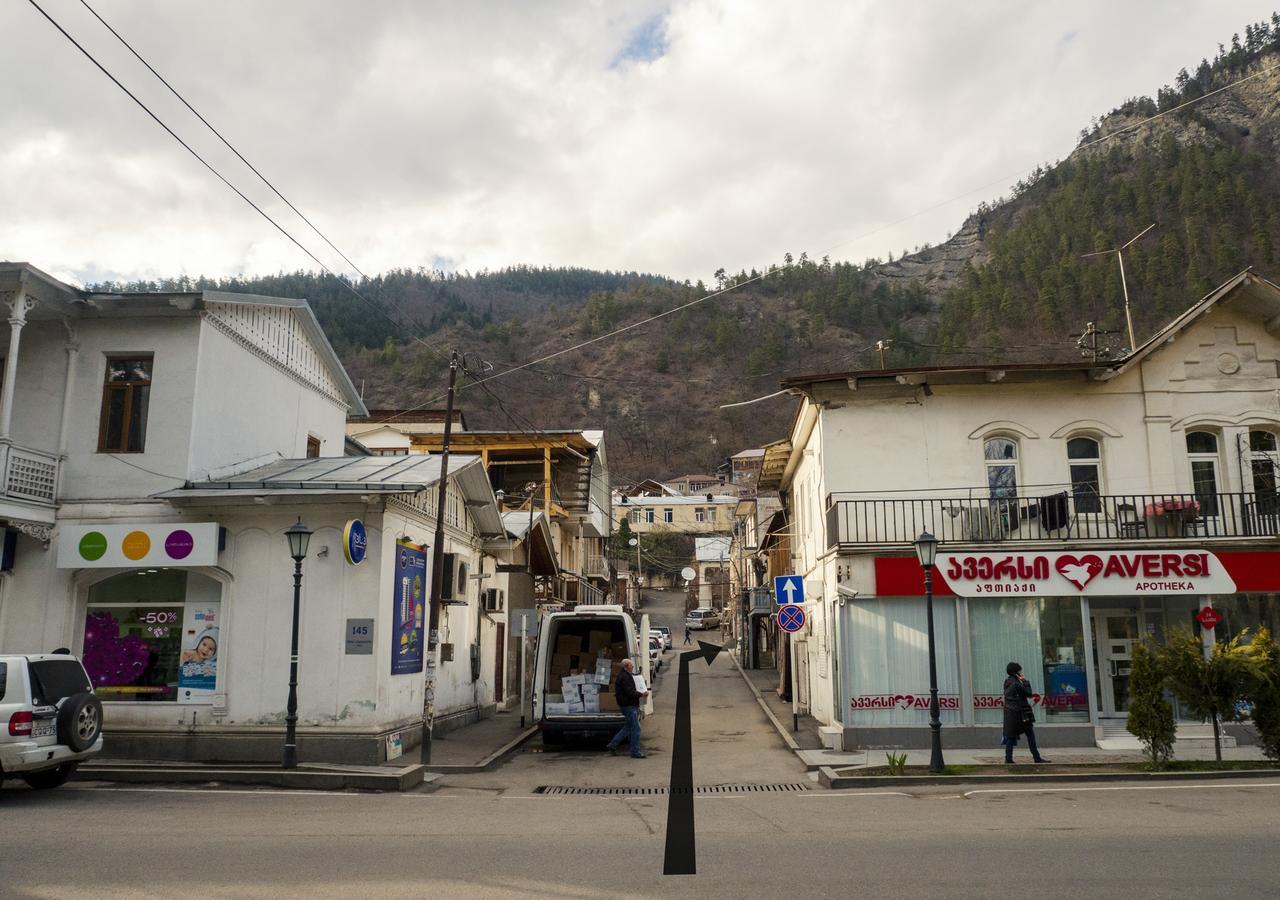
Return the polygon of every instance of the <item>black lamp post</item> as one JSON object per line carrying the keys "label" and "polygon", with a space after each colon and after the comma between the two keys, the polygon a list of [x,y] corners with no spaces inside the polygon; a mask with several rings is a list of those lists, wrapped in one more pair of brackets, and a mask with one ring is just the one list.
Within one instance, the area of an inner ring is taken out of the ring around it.
{"label": "black lamp post", "polygon": [[914,544],[918,559],[923,569],[926,598],[930,694],[931,757],[929,771],[936,773],[942,772],[945,765],[943,758],[941,739],[941,726],[938,693],[932,579],[932,573],[935,563],[939,541],[930,533],[926,531],[920,534]]}
{"label": "black lamp post", "polygon": [[288,540],[291,556],[295,562],[289,686],[286,721],[286,736],[283,757],[283,768],[297,768],[296,724],[297,718],[298,636],[300,608],[300,593],[302,577],[302,562],[307,555],[309,540],[313,533],[300,520],[288,528],[285,533]]}

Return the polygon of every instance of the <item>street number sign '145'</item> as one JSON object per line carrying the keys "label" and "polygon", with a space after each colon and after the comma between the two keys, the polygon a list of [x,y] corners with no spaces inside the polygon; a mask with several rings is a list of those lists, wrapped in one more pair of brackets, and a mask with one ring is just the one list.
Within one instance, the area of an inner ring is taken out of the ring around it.
{"label": "street number sign '145'", "polygon": [[775,576],[774,587],[775,601],[778,605],[801,604],[805,603],[803,579],[797,575]]}

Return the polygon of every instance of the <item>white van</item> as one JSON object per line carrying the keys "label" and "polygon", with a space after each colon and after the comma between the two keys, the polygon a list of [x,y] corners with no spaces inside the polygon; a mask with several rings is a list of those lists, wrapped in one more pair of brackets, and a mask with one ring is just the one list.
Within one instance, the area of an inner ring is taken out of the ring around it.
{"label": "white van", "polygon": [[[620,605],[582,605],[572,610],[548,613],[541,622],[535,664],[532,718],[540,728],[545,745],[561,744],[567,738],[609,738],[622,727],[625,720],[615,703],[614,692],[617,674],[624,659],[635,654],[638,630]],[[640,671],[648,678],[648,656],[644,654]],[[642,624],[645,635],[648,627],[646,615]]]}

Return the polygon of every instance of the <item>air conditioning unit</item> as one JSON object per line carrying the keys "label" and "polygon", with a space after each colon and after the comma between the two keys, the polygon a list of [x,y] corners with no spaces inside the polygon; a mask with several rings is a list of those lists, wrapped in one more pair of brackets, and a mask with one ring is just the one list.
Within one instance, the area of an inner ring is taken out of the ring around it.
{"label": "air conditioning unit", "polygon": [[504,609],[505,603],[505,591],[497,588],[484,589],[482,596],[483,600],[483,608],[485,612],[500,612]]}
{"label": "air conditioning unit", "polygon": [[441,585],[441,600],[448,603],[466,603],[469,568],[467,563],[459,554],[445,553],[443,563]]}

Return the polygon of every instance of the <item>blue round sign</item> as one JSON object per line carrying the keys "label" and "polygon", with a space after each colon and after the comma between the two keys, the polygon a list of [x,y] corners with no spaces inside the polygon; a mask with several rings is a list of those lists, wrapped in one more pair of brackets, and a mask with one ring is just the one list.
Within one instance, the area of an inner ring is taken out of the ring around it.
{"label": "blue round sign", "polygon": [[344,529],[344,556],[349,564],[358,565],[364,560],[367,550],[367,533],[362,521],[358,519],[348,521]]}
{"label": "blue round sign", "polygon": [[778,624],[785,632],[794,633],[804,627],[806,618],[804,609],[800,606],[788,604],[780,607],[778,611]]}

